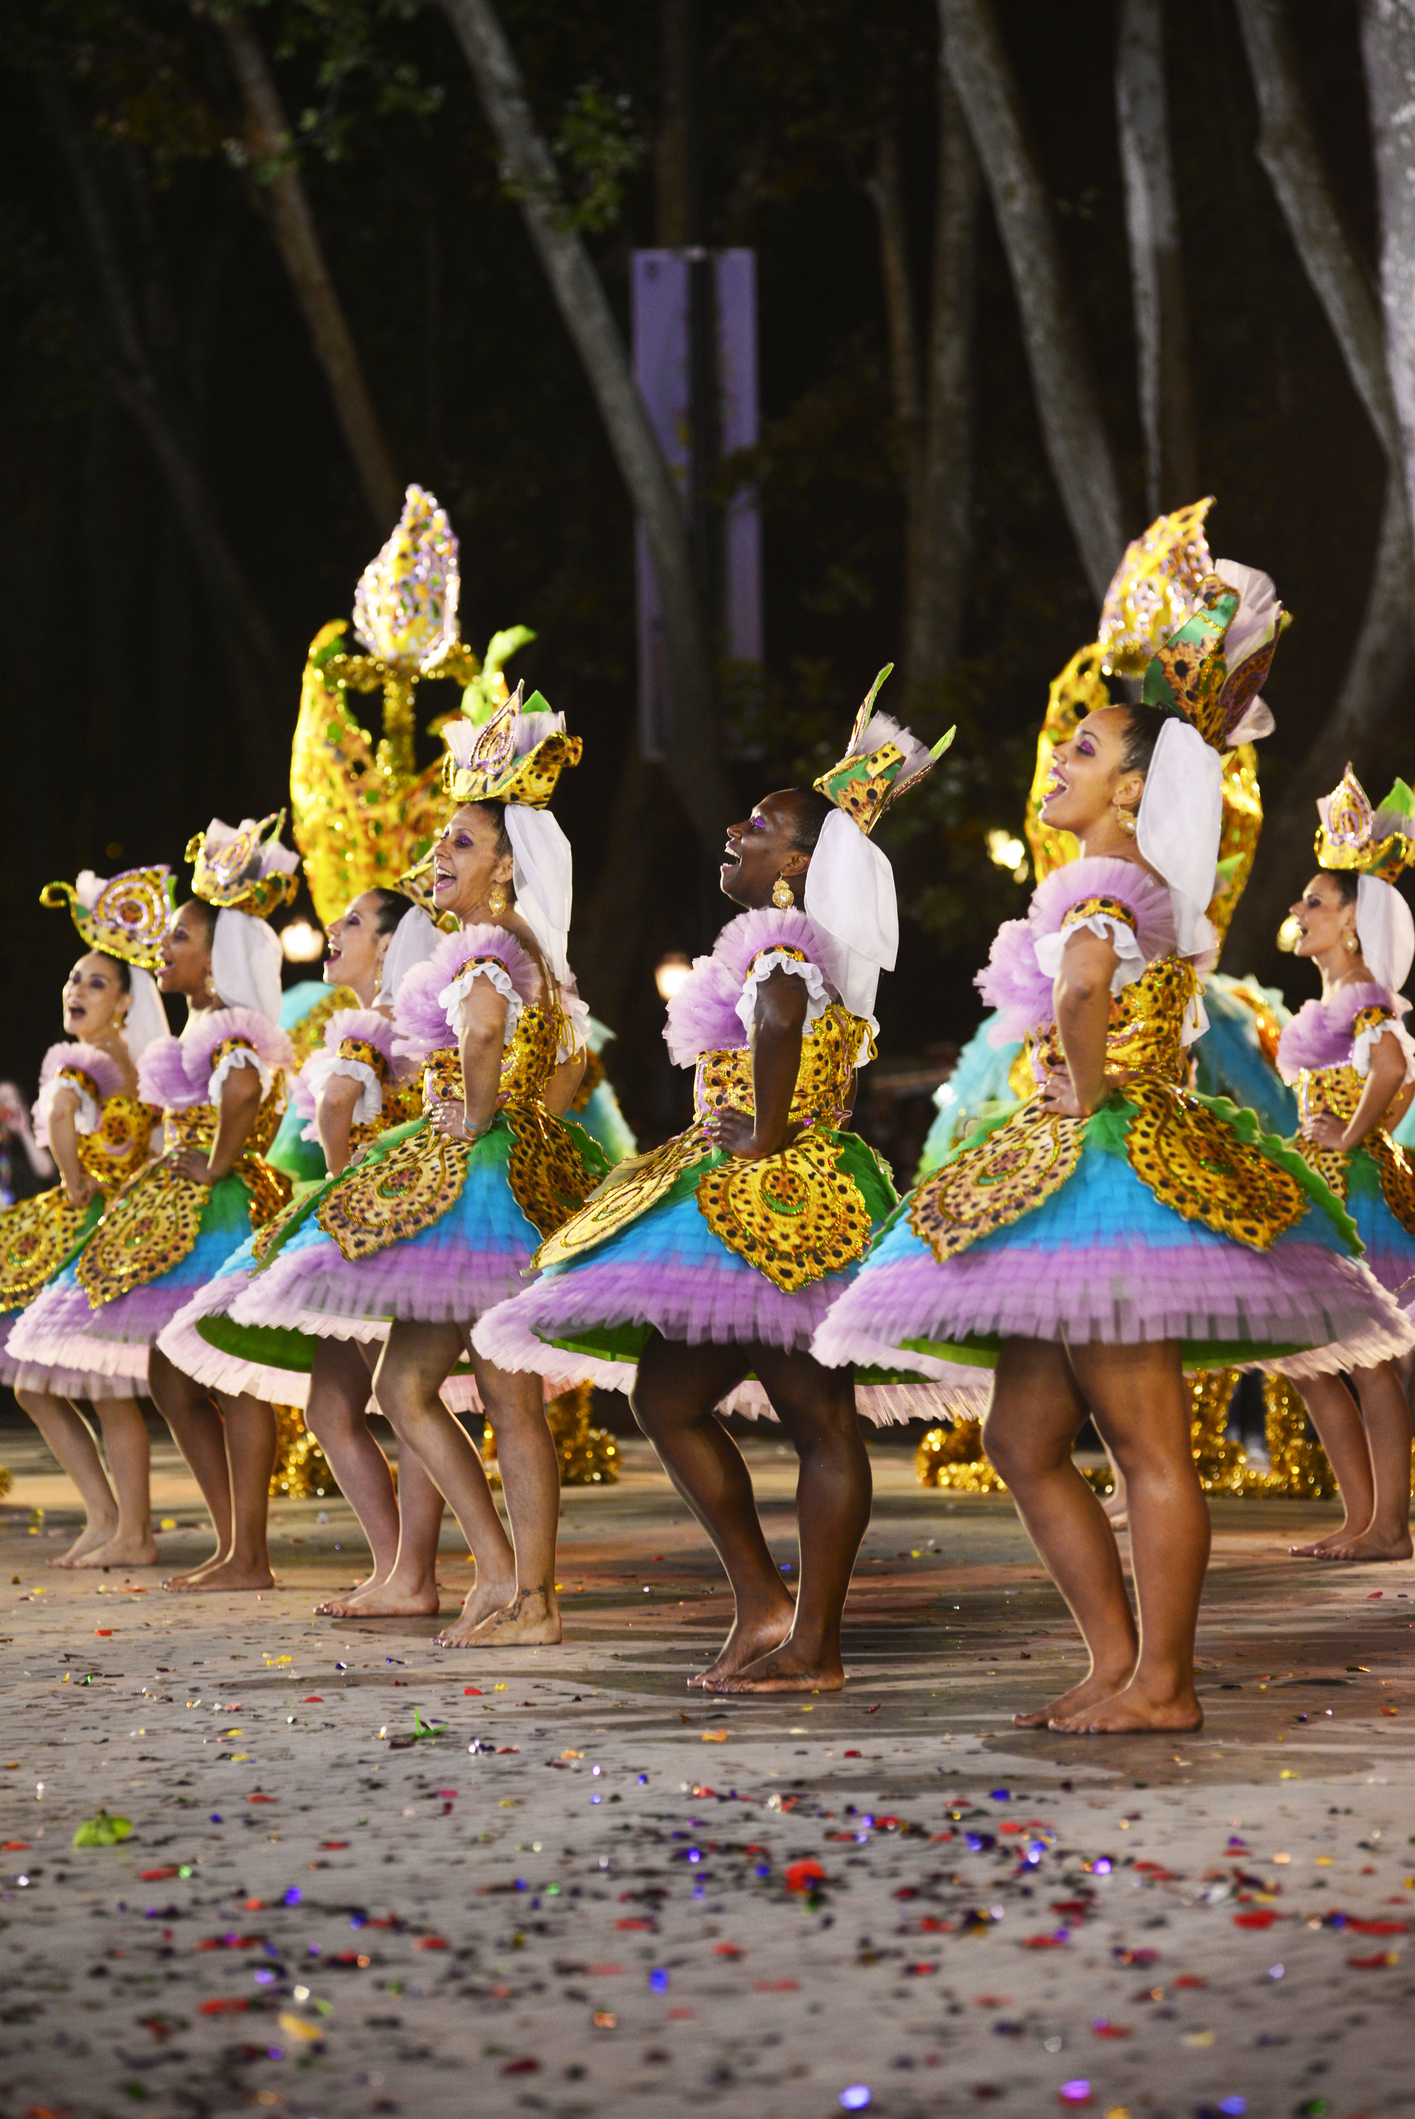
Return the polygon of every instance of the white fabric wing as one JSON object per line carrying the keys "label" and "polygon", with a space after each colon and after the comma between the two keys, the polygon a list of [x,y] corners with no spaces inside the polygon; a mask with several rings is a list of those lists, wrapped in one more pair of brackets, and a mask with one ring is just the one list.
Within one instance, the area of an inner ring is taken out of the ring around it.
{"label": "white fabric wing", "polygon": [[211,976],[223,1006],[250,1009],[278,1023],[281,999],[281,948],[278,938],[264,920],[228,907],[217,912],[213,944]]}
{"label": "white fabric wing", "polygon": [[844,1007],[876,1028],[874,1009],[880,971],[894,969],[898,945],[898,910],[893,870],[887,858],[845,813],[834,809],[823,825],[806,875],[805,914],[837,944],[836,982]]}
{"label": "white fabric wing", "polygon": [[455,1034],[459,1029],[459,1016],[461,1004],[478,976],[487,978],[508,1003],[503,1050],[511,1045],[523,1004],[506,967],[496,960],[483,960],[467,963],[450,984],[437,994],[437,1003],[444,1011],[448,1026]]}
{"label": "white fabric wing", "polygon": [[817,1020],[829,1009],[830,998],[825,979],[818,965],[803,960],[784,949],[765,951],[754,961],[741,994],[734,1007],[749,1038],[754,1024],[758,987],[773,971],[780,969],[805,981],[807,992],[806,1028]]}
{"label": "white fabric wing", "polygon": [[513,876],[517,908],[534,934],[550,972],[561,985],[570,982],[567,948],[572,906],[573,865],[570,843],[550,811],[518,803],[507,803],[504,814],[514,858]]}
{"label": "white fabric wing", "polygon": [[435,923],[422,908],[411,904],[394,931],[383,960],[380,988],[373,1005],[379,1008],[391,1008],[395,1001],[399,986],[408,972],[427,959],[443,938]]}
{"label": "white fabric wing", "polygon": [[1161,729],[1146,779],[1137,819],[1137,849],[1170,888],[1180,955],[1190,957],[1203,954],[1215,947],[1216,937],[1206,912],[1215,890],[1222,821],[1222,766],[1218,753],[1184,720],[1171,717]]}
{"label": "white fabric wing", "polygon": [[1394,1037],[1404,1053],[1405,1069],[1401,1084],[1402,1088],[1415,1077],[1415,1040],[1402,1022],[1385,1021],[1368,1027],[1359,1033],[1353,1042],[1351,1061],[1353,1068],[1363,1080],[1369,1076],[1372,1054],[1380,1039],[1388,1035]]}
{"label": "white fabric wing", "polygon": [[131,1058],[135,1065],[148,1046],[156,1039],[170,1035],[169,1025],[156,983],[151,974],[141,967],[130,966],[130,1000],[122,1034]]}
{"label": "white fabric wing", "polygon": [[205,1098],[211,1105],[218,1105],[226,1079],[236,1067],[250,1066],[256,1069],[260,1083],[262,1101],[268,1096],[275,1071],[271,1064],[250,1046],[240,1045],[223,1055],[209,1077]]}
{"label": "white fabric wing", "polygon": [[1393,994],[1400,994],[1415,961],[1415,920],[1405,899],[1394,886],[1378,877],[1363,875],[1358,880],[1356,928],[1361,950],[1376,982]]}

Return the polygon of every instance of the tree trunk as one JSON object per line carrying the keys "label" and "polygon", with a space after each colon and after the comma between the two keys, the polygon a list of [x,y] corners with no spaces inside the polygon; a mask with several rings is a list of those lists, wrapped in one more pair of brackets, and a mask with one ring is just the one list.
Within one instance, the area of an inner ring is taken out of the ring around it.
{"label": "tree trunk", "polygon": [[278,657],[268,624],[221,525],[181,417],[163,389],[146,346],[100,191],[65,93],[53,77],[45,77],[41,87],[52,129],[70,174],[117,349],[117,359],[104,363],[105,381],[143,433],[159,463],[190,542],[222,641],[224,658],[241,719],[248,763],[257,785],[268,783],[275,770],[270,707],[278,687]]}
{"label": "tree trunk", "polygon": [[1139,398],[1145,442],[1148,514],[1152,517],[1198,497],[1197,451],[1189,370],[1178,212],[1169,136],[1161,0],[1121,0],[1116,77],[1116,102],[1139,362]]}
{"label": "tree trunk", "polygon": [[634,384],[621,334],[582,239],[566,221],[564,197],[552,157],[532,118],[513,54],[491,0],[441,0],[473,73],[500,149],[505,177],[515,186],[533,243],[590,383],[627,489],[646,530],[657,576],[674,687],[674,731],[665,769],[706,850],[715,850],[734,808],[717,749],[712,669],[685,520],[670,472]]}
{"label": "tree trunk", "polygon": [[972,345],[975,305],[976,236],[982,177],[964,119],[941,53],[938,80],[938,153],[931,301],[925,380],[924,431],[916,490],[916,527],[911,543],[910,601],[906,630],[906,689],[910,713],[939,702],[940,685],[960,650],[970,546],[972,432]]}
{"label": "tree trunk", "polygon": [[905,178],[898,134],[890,125],[881,133],[875,169],[865,184],[878,218],[880,263],[886,319],[893,410],[901,445],[906,483],[911,485],[916,471],[921,412],[921,397],[914,292],[909,256]]}
{"label": "tree trunk", "polygon": [[404,491],[365,376],[352,333],[322,250],[302,176],[291,154],[291,136],[274,79],[256,33],[245,13],[217,13],[216,20],[242,93],[246,118],[246,146],[257,191],[266,206],[274,238],[331,394],[338,423],[357,471],[364,495],[381,535],[390,534],[400,515]]}
{"label": "tree trunk", "polygon": [[1362,35],[1380,214],[1380,284],[1385,323],[1385,371],[1389,379],[1397,441],[1395,456],[1411,520],[1415,520],[1415,13],[1397,0],[1362,0]]}
{"label": "tree trunk", "polygon": [[1093,595],[1099,604],[1125,548],[1119,487],[1088,356],[1067,287],[1059,242],[1042,178],[1028,143],[1019,91],[1003,45],[993,0],[939,0],[946,62],[966,114],[988,187],[1010,269],[1047,454]]}

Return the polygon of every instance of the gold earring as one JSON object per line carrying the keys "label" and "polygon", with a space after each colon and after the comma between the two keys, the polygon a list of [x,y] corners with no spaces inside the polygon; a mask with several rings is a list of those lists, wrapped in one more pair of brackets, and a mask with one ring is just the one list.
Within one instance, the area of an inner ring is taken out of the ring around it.
{"label": "gold earring", "polygon": [[794,906],[795,900],[791,886],[784,876],[778,876],[773,885],[771,894],[772,902],[778,909],[784,910]]}
{"label": "gold earring", "polygon": [[1137,828],[1136,820],[1134,812],[1126,809],[1117,803],[1112,803],[1112,810],[1120,830],[1127,836],[1135,836]]}
{"label": "gold earring", "polygon": [[217,1002],[220,998],[218,991],[214,983],[211,972],[209,970],[205,976],[205,995],[207,1000],[211,1002]]}
{"label": "gold earring", "polygon": [[1344,945],[1347,953],[1356,953],[1359,945],[1359,938],[1353,931],[1345,936]]}
{"label": "gold earring", "polygon": [[488,895],[488,909],[493,919],[502,916],[508,908],[508,898],[503,886],[497,882]]}

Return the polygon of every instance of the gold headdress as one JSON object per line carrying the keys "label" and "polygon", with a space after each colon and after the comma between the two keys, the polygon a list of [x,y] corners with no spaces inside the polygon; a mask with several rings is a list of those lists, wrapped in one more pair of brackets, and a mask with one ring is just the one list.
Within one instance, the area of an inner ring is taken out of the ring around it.
{"label": "gold headdress", "polygon": [[1142,687],[1143,703],[1181,715],[1221,755],[1240,742],[1270,732],[1273,722],[1258,697],[1288,618],[1265,575],[1222,561],[1227,573],[1210,572],[1199,585],[1199,606],[1158,651],[1147,666]]}
{"label": "gold headdress", "polygon": [[[441,763],[417,770],[414,696],[419,683],[451,679],[464,686],[463,712],[479,716],[505,702],[509,692],[502,665],[535,635],[523,626],[496,633],[481,660],[458,638],[457,615],[460,587],[457,539],[433,494],[410,485],[398,527],[360,579],[355,600],[354,629],[367,654],[347,651],[347,620],[323,626],[309,647],[291,763],[292,826],[318,915],[327,923],[366,887],[391,887],[428,849],[442,822]],[[383,691],[382,737],[376,743],[351,710],[349,693]]]}
{"label": "gold headdress", "polygon": [[1314,845],[1319,866],[1329,870],[1355,871],[1393,884],[1404,870],[1415,864],[1415,793],[1399,778],[1378,810],[1374,810],[1349,762],[1342,778],[1332,793],[1317,802],[1321,822]]}
{"label": "gold headdress", "polygon": [[1213,568],[1204,528],[1213,495],[1158,518],[1127,549],[1104,598],[1097,636],[1105,674],[1140,676],[1161,644],[1189,618],[1199,600],[1201,584]]}
{"label": "gold headdress", "polygon": [[951,728],[930,751],[888,714],[874,712],[874,701],[894,665],[881,668],[858,712],[845,754],[812,784],[868,836],[891,802],[932,768],[953,742],[956,730]]}
{"label": "gold headdress", "polygon": [[443,790],[456,802],[502,801],[541,809],[549,803],[562,769],[579,764],[583,746],[581,737],[566,734],[563,715],[552,713],[538,690],[525,702],[521,683],[513,695],[479,722],[466,718],[448,720],[441,730],[448,749],[443,762]]}
{"label": "gold headdress", "polygon": [[184,858],[194,866],[193,895],[220,910],[233,910],[264,919],[296,897],[299,886],[299,856],[278,843],[287,815],[283,809],[257,822],[246,818],[236,832],[217,819],[189,840]]}
{"label": "gold headdress", "polygon": [[56,881],[46,885],[40,894],[40,903],[51,910],[67,906],[79,934],[90,949],[152,972],[160,963],[160,945],[175,901],[171,871],[164,863],[128,871],[105,881],[90,871],[81,872],[76,885]]}

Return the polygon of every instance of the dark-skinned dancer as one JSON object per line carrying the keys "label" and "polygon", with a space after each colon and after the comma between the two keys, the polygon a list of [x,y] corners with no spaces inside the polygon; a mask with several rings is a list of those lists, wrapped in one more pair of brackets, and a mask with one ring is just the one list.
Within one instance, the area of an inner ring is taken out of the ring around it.
{"label": "dark-skinned dancer", "polygon": [[[1187,1090],[1187,1045],[1203,1030],[1199,968],[1208,960],[1222,808],[1221,755],[1272,726],[1258,694],[1283,618],[1267,578],[1223,560],[1199,585],[1195,610],[1146,668],[1143,703],[1093,711],[1055,752],[1041,818],[1078,839],[1081,857],[1053,871],[1034,893],[1027,918],[1002,926],[980,985],[1016,1037],[1025,1033],[1036,1086],[1023,1105],[972,1133],[900,1210],[814,1341],[823,1361],[953,1362],[996,1373],[983,1441],[1086,1642],[1092,1667],[1073,1690],[1017,1720],[1076,1732],[1187,1731],[1203,1721],[1192,1670],[1195,1632],[1209,1549],[1209,1516],[1191,1452],[1191,1402],[1183,1371],[1285,1360],[1288,1373],[1319,1374],[1400,1354],[1410,1323],[1360,1260],[1356,1230],[1334,1195],[1289,1146],[1261,1133],[1254,1113]],[[1130,1607],[1114,1534],[1071,1454],[1089,1410],[1127,1481],[1138,1626]]]}
{"label": "dark-skinned dancer", "polygon": [[[898,929],[891,867],[867,835],[889,800],[930,766],[932,754],[873,705],[881,676],[861,709],[846,757],[811,789],[773,792],[728,833],[720,887],[742,909],[670,1003],[666,1039],[676,1062],[695,1066],[695,1121],[683,1135],[618,1171],[538,1254],[545,1271],[532,1288],[483,1319],[473,1344],[504,1368],[631,1389],[635,1416],[723,1561],[736,1600],[735,1622],[722,1652],[696,1682],[714,1690],[774,1692],[841,1688],[841,1611],[872,1505],[870,1465],[857,1428],[854,1377],[824,1370],[807,1352],[812,1331],[863,1255],[894,1194],[869,1148],[841,1128],[853,1103],[855,1068],[874,1056],[874,998],[880,969],[893,965]],[[714,1413],[728,1398],[752,1411],[768,1405],[798,1453],[799,1593],[794,1603],[766,1546],[744,1458]],[[896,1392],[860,1393],[861,1408],[877,1418],[909,1417]]]}

